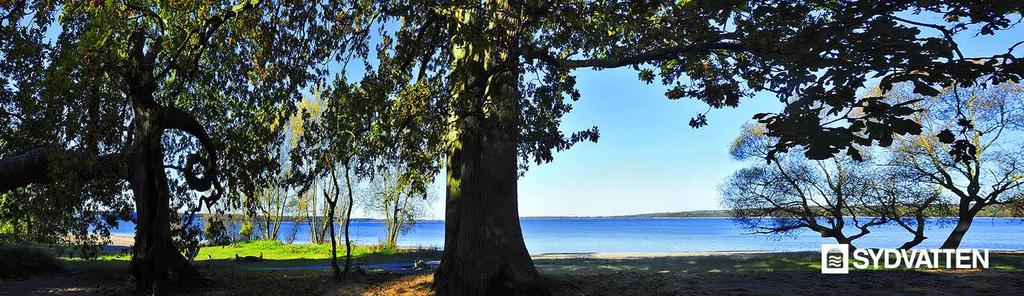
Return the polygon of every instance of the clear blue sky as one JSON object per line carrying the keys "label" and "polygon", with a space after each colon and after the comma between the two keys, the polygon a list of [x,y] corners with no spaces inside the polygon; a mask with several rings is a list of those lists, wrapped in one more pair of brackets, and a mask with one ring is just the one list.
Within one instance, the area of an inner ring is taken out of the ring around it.
{"label": "clear blue sky", "polygon": [[[730,159],[727,146],[739,133],[742,124],[749,122],[755,113],[780,111],[782,105],[771,95],[764,94],[741,102],[740,108],[713,110],[709,115],[709,125],[698,130],[687,126],[690,117],[708,108],[703,103],[690,99],[671,101],[664,97],[665,87],[659,84],[648,85],[638,81],[634,71],[625,69],[599,71],[576,71],[582,99],[574,104],[574,110],[567,115],[562,125],[563,131],[570,132],[597,125],[602,133],[597,143],[581,143],[569,150],[555,154],[553,162],[531,168],[519,182],[519,207],[521,216],[592,216],[713,209],[719,209],[718,185],[732,172],[748,164]],[[975,37],[971,34],[964,34],[957,39],[965,56],[977,56],[1004,53],[1011,44],[1024,39],[1024,29],[1018,26],[1011,30],[1002,32],[996,37]],[[443,180],[441,176],[434,185],[440,196],[432,205],[430,219],[444,219]],[[1024,50],[1020,47],[1014,52],[1019,56]]]}

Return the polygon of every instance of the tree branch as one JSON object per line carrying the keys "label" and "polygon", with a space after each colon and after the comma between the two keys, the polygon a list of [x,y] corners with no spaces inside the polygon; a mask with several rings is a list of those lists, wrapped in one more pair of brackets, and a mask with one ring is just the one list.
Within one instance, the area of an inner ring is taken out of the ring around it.
{"label": "tree branch", "polygon": [[[217,189],[211,196],[211,201],[215,201],[219,194],[223,192],[220,185],[216,180],[218,173],[218,155],[213,141],[205,129],[194,117],[182,110],[174,107],[166,107],[163,109],[162,126],[167,129],[174,129],[182,131],[196,138],[207,153],[207,157],[205,160],[197,154],[189,155],[184,171],[187,184],[193,189],[199,191],[206,191],[212,189]],[[195,164],[203,163],[204,171],[201,178],[193,171]]]}
{"label": "tree branch", "polygon": [[[76,152],[66,151],[53,147],[37,147],[20,154],[0,159],[0,192],[5,192],[33,184],[45,184],[53,181],[51,177],[52,165],[51,160],[58,159],[80,159],[88,157],[84,155],[61,155],[65,154],[75,154]],[[109,154],[98,156],[95,165],[78,167],[75,171],[77,177],[83,180],[90,180],[102,178],[114,178],[123,179],[127,177],[125,170],[126,164],[121,154]]]}
{"label": "tree branch", "polygon": [[615,68],[639,64],[647,62],[672,59],[684,54],[697,54],[720,50],[736,52],[745,52],[750,50],[740,43],[730,42],[714,42],[712,43],[703,43],[673,46],[655,49],[630,55],[603,58],[581,59],[577,60],[557,58],[544,49],[538,48],[535,46],[528,46],[523,49],[523,56],[528,60],[540,60],[552,66],[571,69],[578,68],[598,68],[602,69]]}

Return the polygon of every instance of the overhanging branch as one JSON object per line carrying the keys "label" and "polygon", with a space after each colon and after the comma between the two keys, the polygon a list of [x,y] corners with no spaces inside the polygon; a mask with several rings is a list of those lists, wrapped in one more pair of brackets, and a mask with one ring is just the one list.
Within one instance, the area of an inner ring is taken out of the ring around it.
{"label": "overhanging branch", "polygon": [[[5,192],[33,184],[45,184],[53,181],[51,177],[52,165],[51,160],[58,159],[73,159],[77,160],[89,157],[84,155],[70,155],[77,152],[66,151],[52,147],[37,147],[20,154],[0,159],[0,192]],[[83,166],[76,168],[76,176],[82,180],[90,180],[102,178],[110,178],[125,179],[125,161],[121,154],[98,155],[95,165]]]}
{"label": "overhanging branch", "polygon": [[744,52],[749,51],[743,44],[732,42],[715,42],[711,43],[700,43],[659,48],[630,55],[616,56],[604,58],[580,59],[567,59],[557,58],[546,50],[533,46],[528,46],[523,49],[523,55],[528,60],[539,60],[553,66],[570,69],[579,68],[598,68],[602,69],[615,68],[639,64],[647,62],[673,59],[685,54],[697,54],[715,51]]}

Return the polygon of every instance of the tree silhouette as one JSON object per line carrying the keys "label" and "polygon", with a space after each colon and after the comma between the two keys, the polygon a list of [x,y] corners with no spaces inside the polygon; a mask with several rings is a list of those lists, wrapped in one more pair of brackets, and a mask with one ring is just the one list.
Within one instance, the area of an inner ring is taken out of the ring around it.
{"label": "tree silhouette", "polygon": [[779,155],[770,164],[763,161],[776,141],[765,135],[764,125],[748,124],[730,148],[730,152],[735,159],[756,162],[749,167],[737,171],[721,185],[722,205],[731,211],[735,221],[755,233],[777,235],[788,235],[800,230],[810,230],[824,237],[835,239],[837,243],[853,245],[854,241],[869,234],[873,227],[895,223],[915,236],[899,248],[909,249],[923,241],[926,213],[938,200],[937,188],[899,175],[900,170],[874,164],[873,158],[858,162],[847,156],[837,156],[827,160],[812,160],[798,154]]}
{"label": "tree silhouette", "polygon": [[913,180],[939,186],[953,197],[957,223],[943,243],[942,248],[957,249],[979,211],[994,206],[1013,206],[1024,202],[1022,187],[1024,183],[1024,152],[1021,148],[1022,122],[1024,118],[1024,99],[1021,86],[1017,84],[1003,84],[998,86],[963,88],[951,87],[934,97],[924,97],[912,93],[906,88],[898,88],[887,95],[888,99],[915,102],[912,107],[921,110],[913,115],[913,119],[924,127],[924,132],[915,136],[900,136],[893,148],[894,164],[905,168]]}

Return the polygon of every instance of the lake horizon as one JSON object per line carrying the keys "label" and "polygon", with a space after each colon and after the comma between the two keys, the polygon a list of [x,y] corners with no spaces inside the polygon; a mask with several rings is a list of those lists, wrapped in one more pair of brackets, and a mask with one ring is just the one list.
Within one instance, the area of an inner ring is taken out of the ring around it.
{"label": "lake horizon", "polygon": [[[825,238],[811,231],[797,231],[787,236],[754,234],[725,217],[522,217],[520,223],[527,248],[531,254],[611,252],[622,253],[638,252],[653,253],[756,251],[818,251],[821,244],[835,243],[835,239]],[[993,217],[978,217],[965,237],[961,248],[1001,250],[1024,250],[1024,225],[1019,218]],[[397,244],[402,247],[433,248],[441,249],[444,244],[444,220],[417,221],[410,231],[401,235]],[[858,248],[896,248],[913,236],[896,225],[882,225],[871,229],[871,233],[853,242]],[[383,222],[373,219],[354,219],[351,224],[351,236],[354,244],[373,245],[383,241],[384,233]],[[926,230],[927,239],[915,248],[921,249],[938,248],[951,228],[948,221],[940,222],[934,218],[929,220]],[[295,231],[295,239],[292,243],[309,244],[309,229],[307,223],[283,222],[277,240],[287,242],[291,232]],[[111,229],[111,235],[134,236],[134,224],[123,222],[117,228]]]}

